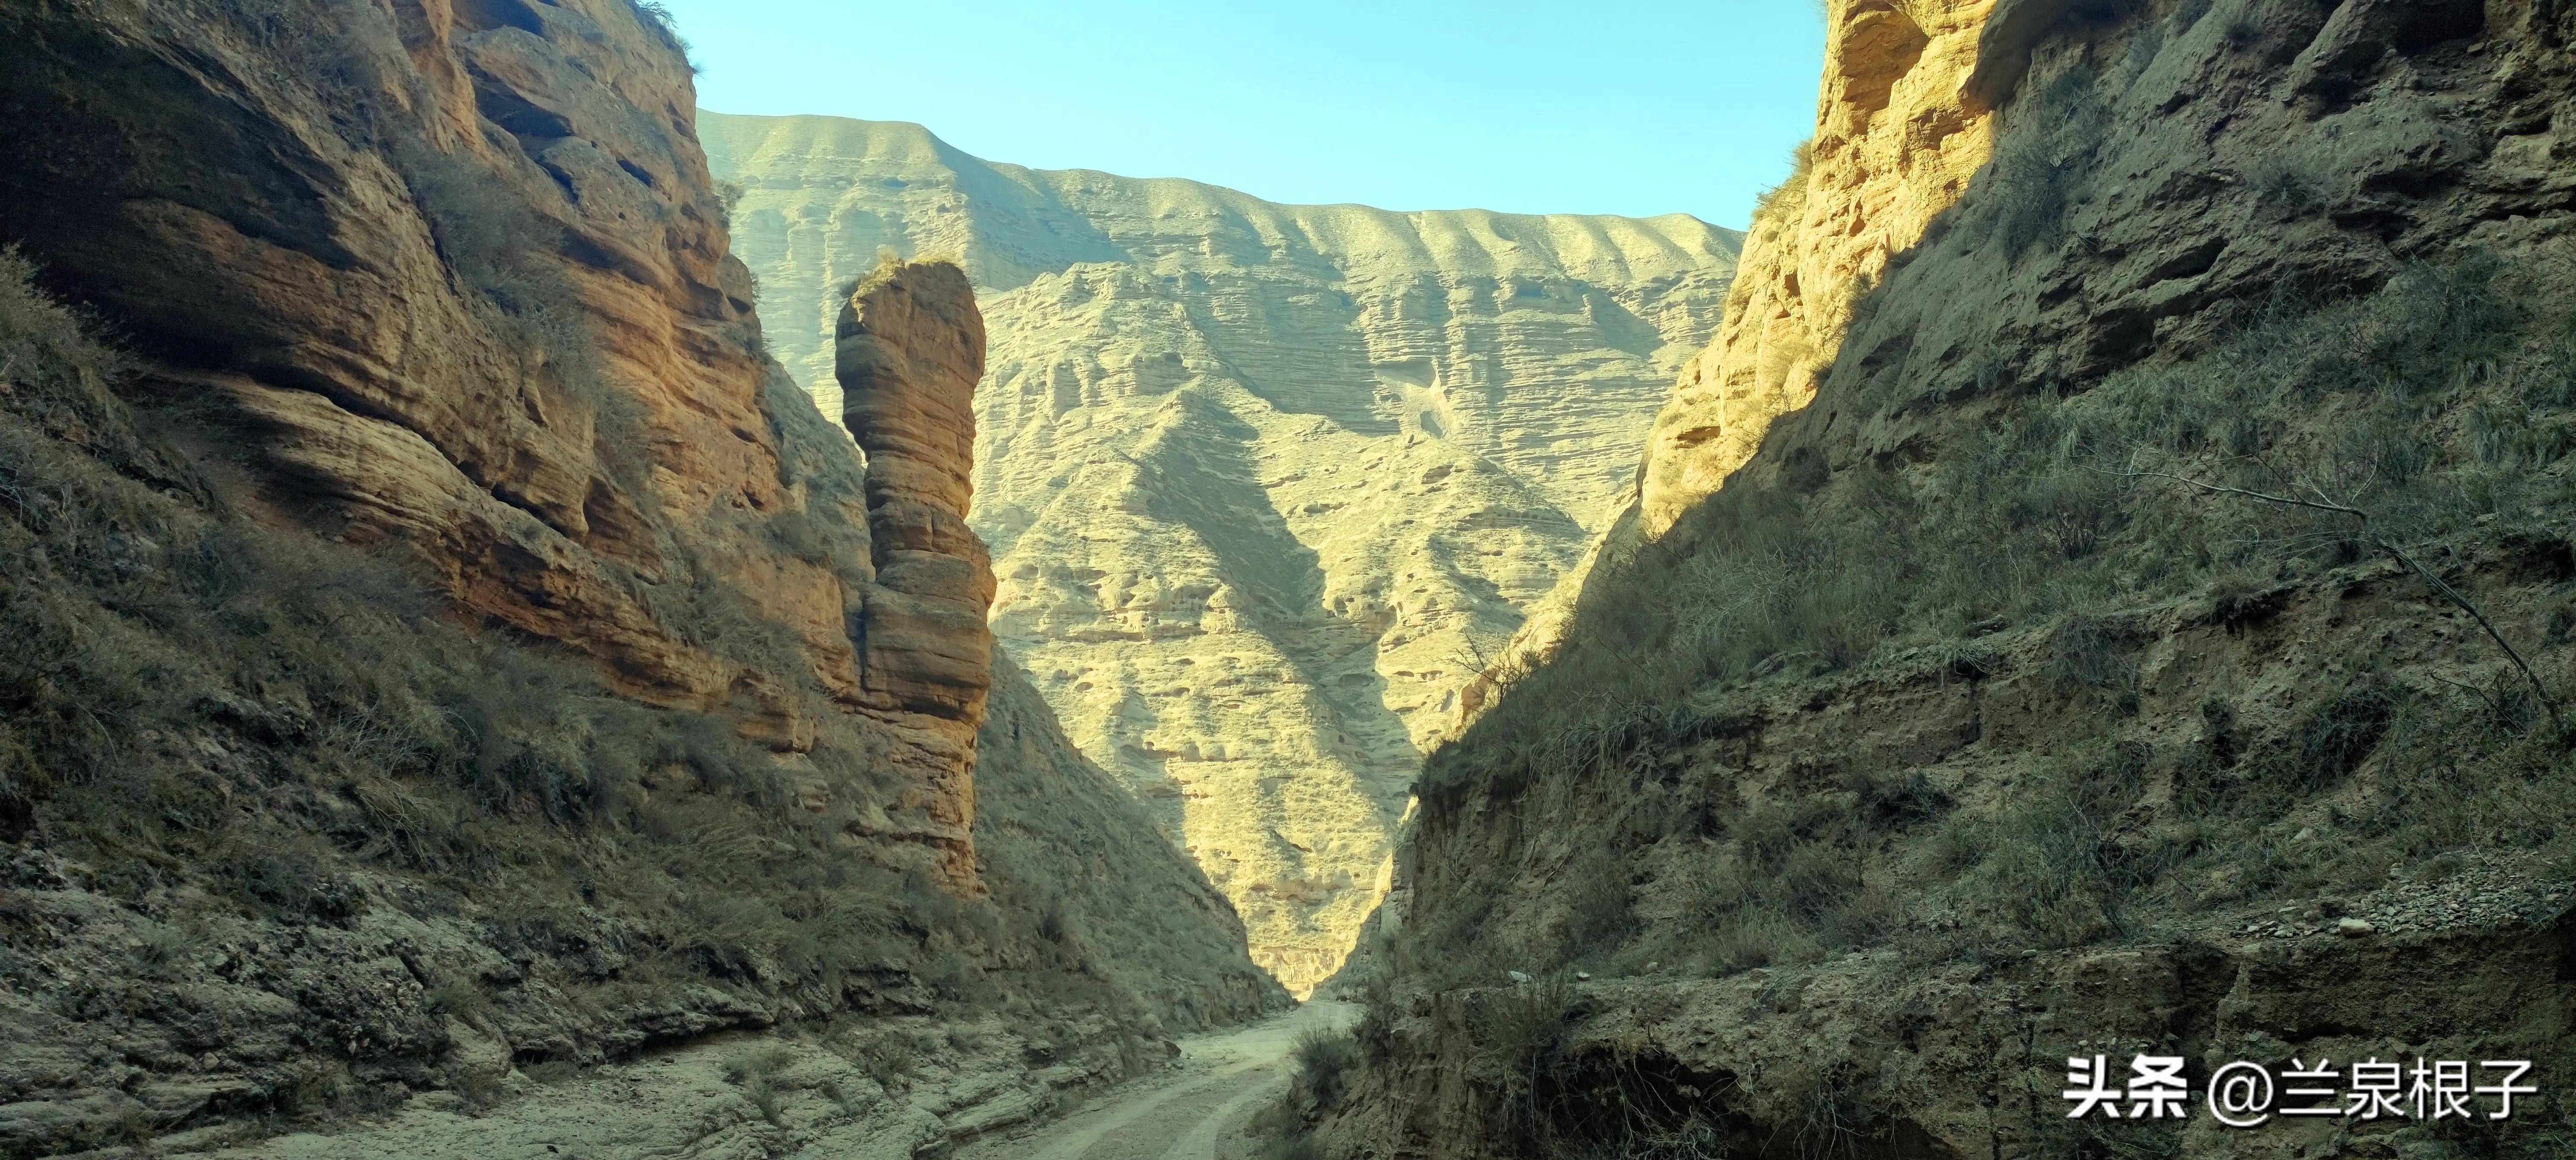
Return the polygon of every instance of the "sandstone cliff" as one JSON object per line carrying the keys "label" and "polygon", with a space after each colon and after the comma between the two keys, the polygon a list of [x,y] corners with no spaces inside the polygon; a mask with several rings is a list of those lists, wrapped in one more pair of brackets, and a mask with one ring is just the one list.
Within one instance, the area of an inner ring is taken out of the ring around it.
{"label": "sandstone cliff", "polygon": [[[5,170],[0,227],[41,263],[57,289],[112,316],[157,363],[156,390],[221,410],[243,437],[225,443],[282,517],[313,523],[348,543],[406,543],[471,614],[591,655],[631,696],[734,718],[782,754],[810,750],[824,699],[855,706],[861,677],[843,620],[872,580],[851,515],[814,506],[811,485],[785,470],[745,270],[727,254],[723,217],[690,127],[690,75],[661,27],[625,4],[531,5],[513,2],[456,9],[279,6],[253,10],[112,4],[94,14],[14,17],[22,45],[6,99],[27,116]],[[951,878],[971,879],[971,849],[913,822]],[[781,521],[818,536],[812,551],[776,550]]]}
{"label": "sandstone cliff", "polygon": [[957,257],[980,290],[992,351],[977,409],[974,523],[998,556],[994,630],[1023,661],[1087,754],[1127,778],[1247,916],[1259,960],[1301,990],[1333,970],[1370,903],[1421,747],[1449,720],[1457,689],[1577,558],[1584,540],[1634,481],[1633,452],[1681,359],[1711,337],[1737,237],[1683,216],[1643,220],[1281,206],[1191,182],[1030,170],[966,157],[916,126],[819,118],[703,117],[713,166],[743,189],[735,211],[741,251],[759,276],[769,341],[830,412],[837,408],[832,329],[846,285],[875,267],[880,249]]}
{"label": "sandstone cliff", "polygon": [[[1017,1021],[1006,1070],[1043,1094],[1053,1020],[1084,1045],[1068,1083],[1139,1068],[1167,1028],[1249,1017],[1285,999],[1243,956],[1240,925],[1201,875],[1051,726],[1014,670],[998,678],[980,613],[993,581],[963,521],[970,436],[909,444],[905,416],[963,417],[983,337],[955,270],[904,270],[881,294],[920,290],[920,309],[853,309],[895,374],[858,373],[889,437],[875,471],[763,352],[752,293],[693,133],[689,64],[652,9],[621,1],[106,3],[0,9],[0,245],[0,625],[27,646],[0,664],[0,1103],[0,1155],[148,1143],[204,1145],[418,1100],[490,1102],[526,1085],[525,1068],[572,1067],[730,1029],[842,1017]],[[842,1113],[915,1121],[891,1072]]]}
{"label": "sandstone cliff", "polygon": [[1491,664],[1463,689],[1452,732],[1490,705],[1496,687],[1551,652],[1602,553],[1624,554],[1663,534],[1677,518],[1753,457],[1776,417],[1808,405],[1829,369],[1862,294],[1883,277],[1893,256],[1913,249],[1937,214],[1953,205],[1990,154],[1991,110],[1962,97],[1962,87],[1974,67],[1987,4],[1854,4],[1830,10],[1828,72],[1820,88],[1815,135],[1797,148],[1792,174],[1756,208],[1714,342],[1686,363],[1649,431],[1631,503],[1601,530],[1581,564],[1571,570]]}
{"label": "sandstone cliff", "polygon": [[2564,1108],[2516,1109],[2516,1122],[2304,1121],[2233,1133],[2198,1106],[2188,1123],[2071,1122],[2057,1097],[2070,1055],[2183,1054],[2196,1091],[2229,1060],[2516,1058],[2570,1068],[2570,848],[2576,781],[2564,719],[2576,574],[2568,515],[2576,263],[2576,13],[2557,3],[1833,1],[1817,137],[1804,176],[1764,207],[1717,343],[1686,372],[1647,449],[1645,501],[1604,544],[1540,662],[1497,671],[1492,706],[1432,761],[1370,962],[1362,1076],[1297,1108],[1335,1150],[1415,1157],[1520,1154],[1967,1156],[2566,1154]]}
{"label": "sandstone cliff", "polygon": [[971,288],[954,265],[890,267],[854,289],[838,320],[836,377],[844,392],[843,424],[867,456],[867,507],[874,579],[859,624],[861,682],[875,706],[894,714],[918,714],[949,725],[908,741],[896,764],[921,786],[926,810],[962,847],[974,817],[974,730],[981,722],[991,685],[992,635],[986,620],[994,589],[989,554],[966,524],[974,439],[973,397],[984,366],[984,331]]}
{"label": "sandstone cliff", "polygon": [[1715,489],[1759,449],[1772,418],[1809,404],[1837,352],[1861,295],[1883,278],[1892,256],[1915,248],[1935,216],[1955,203],[1989,155],[1990,114],[1982,105],[1962,100],[1961,87],[1975,64],[1985,5],[1914,3],[1846,6],[1831,11],[1831,54],[1813,138],[1801,146],[1794,173],[1759,209],[1714,344],[1688,364],[1651,430],[1641,477],[1638,534],[1660,536],[1682,512]]}

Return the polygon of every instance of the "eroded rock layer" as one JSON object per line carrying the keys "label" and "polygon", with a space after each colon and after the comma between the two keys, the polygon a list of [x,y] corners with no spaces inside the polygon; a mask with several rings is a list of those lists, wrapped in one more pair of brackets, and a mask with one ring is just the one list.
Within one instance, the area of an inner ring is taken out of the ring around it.
{"label": "eroded rock layer", "polygon": [[1686,374],[1646,453],[1646,493],[1575,585],[1553,643],[1494,673],[1483,712],[1428,762],[1389,905],[1349,982],[1371,999],[1362,1078],[1302,1103],[1323,1152],[1421,1158],[1575,1154],[2040,1158],[2084,1155],[2561,1157],[2572,1144],[2563,1110],[2430,1123],[2425,1115],[2281,1117],[2239,1132],[2198,1103],[2179,1121],[2079,1117],[2063,1099],[2070,1059],[2180,1056],[2196,1100],[2231,1062],[2533,1059],[2541,1070],[2576,1068],[2576,767],[2566,728],[2576,596],[2576,359],[2576,9],[2552,2],[1834,0],[1811,168],[1759,215],[1719,339]]}
{"label": "eroded rock layer", "polygon": [[1121,788],[1077,752],[983,626],[993,578],[965,522],[981,326],[954,269],[907,270],[852,312],[887,373],[861,377],[878,470],[771,360],[693,130],[690,67],[656,4],[511,0],[105,0],[0,8],[0,501],[0,805],[0,1156],[196,1151],[393,1110],[430,1125],[531,1091],[526,1067],[572,1068],[785,1022],[838,1028],[822,1099],[794,1127],[771,1114],[669,1124],[650,1146],[781,1155],[831,1123],[921,1147],[1046,1112],[1058,1089],[1136,1072],[1181,1028],[1258,1016],[1287,998],[1249,959],[1232,910]]}
{"label": "eroded rock layer", "polygon": [[1860,297],[1884,277],[1891,258],[1915,247],[1936,216],[1956,202],[1991,152],[1991,109],[1962,90],[1976,64],[1988,3],[1854,3],[1828,9],[1828,72],[1819,94],[1816,133],[1798,149],[1792,175],[1764,198],[1753,219],[1713,343],[1686,362],[1647,435],[1634,500],[1603,526],[1583,561],[1543,600],[1496,661],[1463,688],[1452,729],[1468,724],[1490,702],[1497,684],[1546,656],[1602,553],[1624,555],[1658,536],[1753,456],[1775,418],[1808,405],[1833,361]]}
{"label": "eroded rock layer", "polygon": [[[745,269],[728,254],[724,218],[692,130],[691,79],[666,30],[621,0],[561,5],[508,2],[457,8],[333,6],[208,15],[184,5],[109,5],[93,14],[13,17],[21,44],[7,97],[30,115],[1,177],[0,230],[20,240],[58,290],[109,313],[156,362],[161,390],[224,410],[245,436],[222,446],[279,512],[353,543],[405,544],[469,613],[592,656],[630,694],[666,706],[721,713],[781,754],[810,751],[823,717],[855,710],[896,731],[915,729],[912,706],[867,699],[845,619],[875,582],[861,513],[788,467]],[[880,832],[906,835],[960,884],[973,879],[960,763]],[[782,524],[810,543],[780,551]]]}
{"label": "eroded rock layer", "polygon": [[855,289],[838,319],[836,377],[843,391],[843,423],[867,457],[867,509],[875,576],[860,624],[862,684],[877,707],[926,716],[945,725],[908,740],[899,762],[923,783],[931,815],[964,842],[973,814],[974,737],[990,690],[993,638],[986,620],[995,587],[988,552],[967,524],[975,427],[972,405],[984,362],[984,330],[971,289],[954,265],[893,267]]}
{"label": "eroded rock layer", "polygon": [[738,244],[760,277],[766,331],[780,358],[834,411],[832,326],[848,284],[875,269],[880,249],[958,258],[979,290],[992,350],[978,403],[974,523],[997,554],[996,633],[1023,661],[1086,753],[1127,778],[1247,916],[1260,960],[1299,988],[1330,973],[1371,901],[1422,745],[1454,711],[1457,689],[1577,558],[1583,542],[1633,480],[1633,453],[1681,360],[1711,336],[1737,236],[1680,215],[1649,220],[1281,206],[1191,182],[1030,170],[972,159],[911,124],[702,115],[716,169],[740,187]]}
{"label": "eroded rock layer", "polygon": [[1807,404],[1831,365],[1860,296],[1884,277],[1891,257],[1916,247],[1934,217],[1956,202],[1990,154],[1990,112],[1961,93],[1975,62],[1987,4],[1977,3],[1855,3],[1830,9],[1828,79],[1819,97],[1817,132],[1802,148],[1793,176],[1761,207],[1714,343],[1686,366],[1648,439],[1639,501],[1640,535],[1655,537],[1753,455],[1774,417]]}

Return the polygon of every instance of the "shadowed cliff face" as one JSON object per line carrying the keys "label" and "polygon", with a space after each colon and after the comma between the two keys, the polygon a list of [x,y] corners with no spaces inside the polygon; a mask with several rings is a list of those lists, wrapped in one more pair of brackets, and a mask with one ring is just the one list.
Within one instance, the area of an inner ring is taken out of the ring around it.
{"label": "shadowed cliff face", "polygon": [[1307,1108],[1327,1154],[1965,1157],[2567,1155],[2576,1138],[2560,1107],[2464,1130],[2396,1119],[2287,1121],[2231,1132],[2198,1108],[2188,1122],[2073,1121],[2057,1099],[2070,1055],[2183,1055],[2196,1083],[2232,1060],[2512,1058],[2575,1069],[2576,750],[2560,725],[2576,674],[2576,508],[2576,11],[2561,3],[1836,1],[1808,172],[1763,207],[1717,342],[1687,371],[1645,451],[1646,492],[1575,582],[1553,639],[1493,675],[1481,713],[1427,762],[1392,893],[1347,980],[1372,994],[1356,1097]]}
{"label": "shadowed cliff face", "polygon": [[688,66],[625,2],[501,3],[358,6],[119,4],[6,16],[14,43],[7,99],[31,114],[8,148],[0,231],[22,239],[59,289],[114,315],[161,365],[164,391],[235,414],[246,437],[233,448],[287,510],[356,542],[394,538],[416,544],[473,612],[594,655],[637,694],[674,705],[733,706],[788,749],[810,734],[779,678],[688,634],[655,606],[712,594],[743,595],[801,639],[819,679],[849,686],[836,577],[820,566],[746,550],[757,518],[803,506],[780,472],[743,269],[727,257],[724,227],[690,128]]}
{"label": "shadowed cliff face", "polygon": [[[41,1156],[123,1145],[203,1148],[404,1105],[431,1118],[523,1087],[520,1066],[591,1064],[726,1031],[841,1019],[843,1057],[911,1059],[910,1034],[885,1022],[1008,1021],[1010,1038],[958,1037],[941,1057],[992,1079],[912,1109],[899,1066],[847,1084],[798,1126],[925,1143],[1038,1113],[1062,1086],[1130,1075],[1182,1027],[1254,1017],[1286,998],[1245,956],[1241,923],[1130,797],[1076,751],[982,623],[993,579],[965,519],[983,334],[965,281],[947,267],[906,269],[850,305],[853,393],[876,469],[767,356],[693,130],[690,72],[675,37],[627,0],[105,0],[0,7],[0,99],[17,123],[0,146],[0,521],[0,684],[0,1156]],[[798,1146],[755,1110],[746,1128],[676,1129],[704,1146],[758,1156]]]}
{"label": "shadowed cliff face", "polygon": [[718,176],[737,183],[740,249],[759,275],[769,340],[829,411],[837,406],[832,328],[846,283],[875,267],[880,249],[955,257],[979,287],[992,350],[976,406],[973,522],[996,552],[994,626],[1090,756],[1125,777],[1246,914],[1260,960],[1299,988],[1330,974],[1372,899],[1423,743],[1453,714],[1457,688],[1577,557],[1583,538],[1634,483],[1634,450],[1681,361],[1710,338],[1738,237],[1681,215],[1650,219],[1282,206],[1192,182],[1031,170],[969,158],[913,124],[703,115]]}
{"label": "shadowed cliff face", "polygon": [[1819,93],[1816,133],[1797,150],[1794,172],[1757,207],[1713,342],[1685,363],[1645,439],[1632,501],[1600,530],[1584,557],[1541,602],[1494,663],[1464,687],[1450,728],[1461,728],[1492,702],[1498,680],[1525,669],[1557,644],[1569,614],[1604,552],[1621,555],[1664,534],[1679,515],[1716,490],[1756,453],[1775,418],[1808,405],[1833,362],[1859,300],[1886,275],[1890,259],[1915,247],[1935,218],[1958,200],[1991,152],[1992,110],[1964,92],[1991,2],[1840,0],[1827,6],[1828,71]]}

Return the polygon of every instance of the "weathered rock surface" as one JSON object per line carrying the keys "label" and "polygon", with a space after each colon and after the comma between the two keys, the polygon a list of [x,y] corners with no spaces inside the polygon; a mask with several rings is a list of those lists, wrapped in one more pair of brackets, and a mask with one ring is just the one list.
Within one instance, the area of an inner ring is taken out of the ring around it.
{"label": "weathered rock surface", "polygon": [[1710,337],[1737,236],[1680,215],[1648,220],[1281,206],[1192,182],[1028,170],[969,158],[911,124],[701,114],[717,175],[738,184],[737,244],[760,278],[766,332],[780,358],[834,411],[833,328],[847,284],[876,267],[879,249],[958,258],[979,290],[992,348],[978,404],[974,523],[997,553],[996,633],[1024,662],[1087,754],[1130,780],[1248,918],[1259,960],[1300,989],[1332,971],[1369,906],[1421,746],[1454,711],[1456,688],[1577,558],[1584,539],[1633,481],[1632,452],[1681,359]]}
{"label": "weathered rock surface", "polygon": [[[655,623],[648,586],[692,584],[691,565],[664,536],[740,546],[718,529],[733,513],[794,508],[758,388],[765,370],[744,341],[755,323],[693,138],[686,65],[628,4],[398,5],[400,11],[115,4],[80,13],[22,10],[8,17],[15,46],[6,101],[25,118],[5,167],[5,231],[41,261],[57,288],[131,322],[136,343],[169,363],[172,387],[239,410],[253,427],[245,455],[280,480],[279,498],[342,525],[345,537],[419,542],[474,612],[597,655],[637,692],[674,703],[719,706],[734,695],[741,667]],[[834,665],[838,605],[826,570],[799,562],[761,584],[773,616],[817,642],[819,665]],[[524,314],[575,332],[571,343],[550,343],[492,301],[480,279]],[[592,391],[613,382],[639,412],[621,429]]]}
{"label": "weathered rock surface", "polygon": [[838,319],[836,377],[844,392],[843,423],[867,456],[867,507],[874,575],[860,625],[862,682],[877,708],[924,716],[940,725],[912,732],[894,763],[924,787],[924,803],[934,823],[947,827],[963,852],[973,819],[974,738],[990,690],[993,640],[987,621],[994,585],[988,552],[967,524],[974,445],[973,396],[984,366],[984,331],[971,288],[954,265],[894,267],[856,289]]}
{"label": "weathered rock surface", "polygon": [[[82,338],[83,324],[29,287],[29,266],[0,257],[0,1156],[173,1147],[478,1096],[511,1066],[577,1068],[733,1029],[894,1017],[1076,1024],[1101,1068],[1141,1067],[1160,1039],[1196,1024],[1238,1021],[1286,1002],[1249,961],[1241,924],[1128,795],[1078,754],[1016,671],[997,678],[982,609],[993,581],[964,528],[971,423],[938,442],[887,445],[868,475],[857,449],[763,355],[746,275],[692,131],[690,69],[675,38],[628,0],[126,2],[0,8],[0,244],[95,316],[132,357]],[[901,413],[964,415],[981,349],[971,296],[954,273],[909,272],[923,308],[867,312],[864,328],[902,373],[871,395]]]}
{"label": "weathered rock surface", "polygon": [[[872,581],[863,527],[788,468],[744,268],[728,255],[724,218],[693,134],[690,75],[667,33],[622,0],[537,6],[512,1],[459,8],[282,7],[254,12],[113,3],[95,13],[9,16],[18,47],[6,97],[27,119],[1,171],[0,232],[21,240],[57,289],[109,313],[157,363],[161,389],[224,409],[245,437],[211,449],[237,459],[277,510],[354,543],[406,544],[468,613],[589,654],[631,694],[665,706],[719,712],[782,753],[809,750],[822,718],[854,710],[897,732],[940,728],[909,706],[867,699],[845,619]],[[961,756],[898,825],[962,884],[971,877]],[[775,547],[781,520],[810,529],[808,551]],[[92,95],[58,108],[63,88]]]}
{"label": "weathered rock surface", "polygon": [[[2562,289],[2576,260],[2576,14],[2560,3],[1834,1],[1812,172],[1757,217],[1720,340],[1694,364],[1646,452],[1646,494],[1570,589],[1560,635],[1500,674],[1456,748],[1434,757],[1369,956],[1368,1095],[1316,1115],[1328,1151],[1424,1157],[1578,1153],[1907,1156],[2564,1156],[2574,1138],[2559,1106],[2509,1125],[2328,1118],[2229,1132],[2196,1103],[2188,1123],[2070,1122],[2059,1098],[2069,1056],[2184,1055],[2196,1097],[2227,1061],[2525,1058],[2571,1068],[2569,818],[2576,767],[2520,671],[2476,624],[2518,643],[2548,690],[2567,688],[2569,445],[2502,449],[2568,422],[2576,349]],[[2424,495],[2277,535],[2283,505],[2123,471],[2214,473],[2257,461],[2298,494]],[[1567,707],[1624,657],[1668,668],[1633,684],[1602,680],[1604,711]],[[2158,554],[2163,540],[2213,544],[2226,566]],[[1850,588],[1782,600],[1782,576],[1826,587]],[[1886,533],[1860,547],[1835,538],[1844,524]],[[1689,601],[1690,625],[1651,607]],[[1989,598],[2056,584],[2040,601]]]}
{"label": "weathered rock surface", "polygon": [[1820,95],[1817,128],[1792,176],[1756,219],[1714,343],[1685,367],[1646,444],[1637,533],[1648,538],[1661,535],[1681,512],[1717,488],[1758,449],[1773,417],[1808,405],[1834,359],[1860,296],[1882,278],[1892,257],[1915,247],[1936,215],[1953,205],[1990,154],[1990,112],[1964,99],[1961,86],[1976,63],[1986,3],[1854,4],[1833,7],[1827,78]]}
{"label": "weathered rock surface", "polygon": [[1538,661],[1553,647],[1601,552],[1625,553],[1664,534],[1676,519],[1752,458],[1777,416],[1808,406],[1835,359],[1860,297],[1882,279],[1893,256],[1914,249],[1935,217],[1956,202],[1991,153],[1992,109],[1962,92],[1974,67],[1990,2],[1844,5],[1830,6],[1828,68],[1820,93],[1816,134],[1801,147],[1793,174],[1765,199],[1751,224],[1714,342],[1686,363],[1647,436],[1634,501],[1601,529],[1583,561],[1541,603],[1492,665],[1463,688],[1452,732],[1490,704],[1498,679]]}

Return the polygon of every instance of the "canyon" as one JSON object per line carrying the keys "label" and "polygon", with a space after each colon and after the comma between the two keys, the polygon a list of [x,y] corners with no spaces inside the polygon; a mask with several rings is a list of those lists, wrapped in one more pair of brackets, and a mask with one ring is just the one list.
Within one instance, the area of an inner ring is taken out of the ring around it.
{"label": "canyon", "polygon": [[954,266],[893,267],[835,305],[841,407],[828,419],[763,350],[750,275],[730,253],[724,207],[695,136],[691,67],[659,8],[623,1],[107,3],[0,10],[0,97],[21,124],[0,147],[0,618],[17,641],[0,674],[0,1155],[215,1148],[369,1115],[455,1116],[529,1095],[560,1074],[785,1025],[817,1034],[830,1098],[793,1130],[761,1110],[778,1089],[766,1063],[693,1067],[734,1077],[678,1143],[778,1155],[819,1131],[928,1145],[1023,1120],[1154,1066],[1173,1036],[1280,1011],[1289,997],[1247,957],[1241,921],[1116,780],[1080,754],[983,622],[995,579],[964,514],[985,331]]}
{"label": "canyon", "polygon": [[1422,753],[1453,721],[1459,692],[1575,563],[1635,482],[1635,452],[1683,360],[1713,337],[1740,236],[1685,216],[1634,219],[1280,205],[1194,182],[1027,169],[969,157],[915,124],[702,114],[699,121],[715,176],[735,186],[735,248],[756,276],[767,343],[828,414],[837,410],[829,337],[840,291],[889,255],[955,258],[975,285],[992,344],[977,402],[973,526],[993,547],[999,583],[991,621],[1086,754],[1127,781],[1245,917],[1257,961],[1301,995],[1334,972],[1376,897]]}
{"label": "canyon", "polygon": [[1400,1156],[2561,1156],[2572,1139],[2557,1110],[2463,1131],[2411,1120],[2281,1122],[2233,1132],[2202,1113],[2164,1124],[2074,1119],[2058,1096],[2076,1056],[2178,1055],[2194,1086],[2231,1060],[2529,1058],[2544,1072],[2572,1066],[2570,822],[2576,775],[2560,716],[2576,587],[2566,425],[2576,400],[2576,167],[2576,11],[2552,2],[1831,0],[1814,139],[1754,218],[1718,337],[1681,375],[1647,442],[1639,495],[1467,696],[1468,720],[1428,761],[1388,897],[1340,983],[1369,1007],[1337,1067],[1310,1073],[1285,1106],[1292,1136],[1318,1154]]}
{"label": "canyon", "polygon": [[[1827,0],[1814,134],[1741,235],[1698,221],[1278,205],[1206,184],[982,162],[912,124],[704,113],[669,12],[636,0],[80,0],[0,9],[0,636],[0,1010],[0,1157],[835,1156],[1354,1158],[2556,1160],[2576,1147],[2576,742],[2576,11],[2569,0]],[[2528,1060],[2538,1085],[2510,1116],[2153,1117],[2068,1115],[2070,1063],[2178,1056],[2194,1097],[2230,1062]]]}

